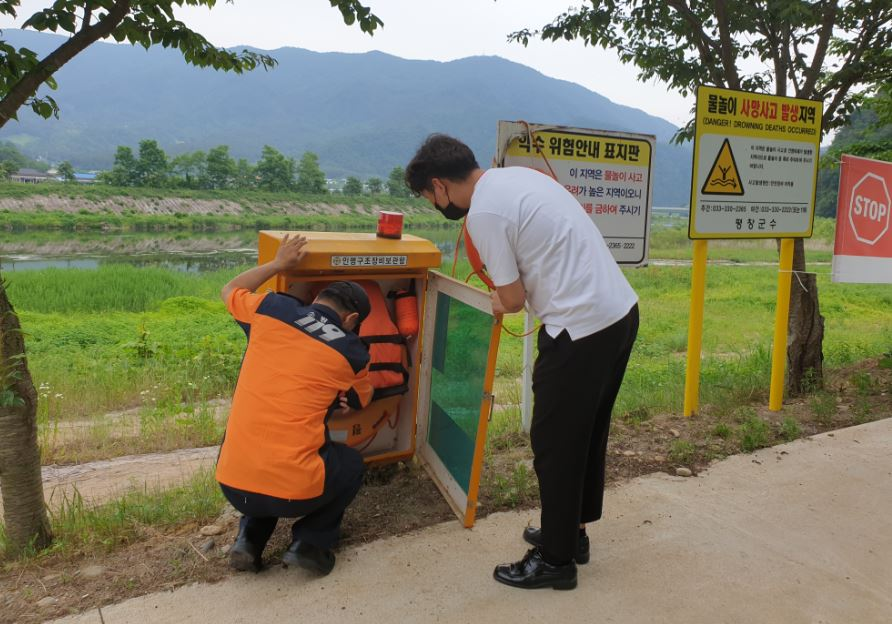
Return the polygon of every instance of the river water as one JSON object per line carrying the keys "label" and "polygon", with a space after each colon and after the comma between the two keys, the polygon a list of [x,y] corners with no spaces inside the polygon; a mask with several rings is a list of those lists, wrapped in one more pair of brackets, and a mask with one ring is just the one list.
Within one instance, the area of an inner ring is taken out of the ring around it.
{"label": "river water", "polygon": [[[153,267],[186,272],[207,272],[255,264],[257,260],[257,233],[252,231],[224,232],[159,232],[117,233],[77,232],[0,232],[0,272],[7,273],[51,268],[70,269],[94,269],[108,265],[125,264],[138,267]],[[430,240],[442,251],[444,263],[452,260],[458,228],[453,226],[435,229],[413,229],[407,226],[407,232]],[[689,259],[650,259],[649,264],[659,266],[690,266]],[[777,261],[755,262],[740,262],[710,258],[710,264],[724,264],[737,266],[774,265]],[[677,219],[655,218],[652,224],[652,232],[671,227],[678,227]]]}
{"label": "river water", "polygon": [[[3,233],[0,237],[0,272],[15,272],[51,268],[74,269],[92,269],[111,264],[126,264],[138,267],[154,267],[187,272],[207,272],[253,264],[257,262],[257,233],[239,232],[205,233],[175,232],[114,234],[42,232]],[[442,252],[444,260],[452,258],[458,230],[454,228],[411,230],[407,232],[433,241]]]}

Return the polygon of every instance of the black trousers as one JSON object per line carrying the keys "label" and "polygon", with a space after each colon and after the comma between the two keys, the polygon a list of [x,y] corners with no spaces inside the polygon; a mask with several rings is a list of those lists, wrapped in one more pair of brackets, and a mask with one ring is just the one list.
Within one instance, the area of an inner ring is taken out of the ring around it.
{"label": "black trousers", "polygon": [[551,338],[543,326],[538,333],[538,354],[533,373],[534,408],[531,429],[531,442],[534,455],[534,466],[539,482],[541,507],[542,553],[546,560],[555,563],[570,562],[576,550],[579,524],[595,521],[601,517],[605,479],[605,458],[612,409],[621,385],[639,325],[638,308],[636,304],[623,319],[596,333],[574,341],[565,330],[556,338]]}
{"label": "black trousers", "polygon": [[322,452],[326,467],[325,483],[322,495],[313,499],[290,500],[239,490],[220,483],[224,495],[233,507],[243,514],[240,523],[240,532],[244,532],[248,540],[262,551],[276,527],[279,518],[297,518],[292,527],[292,539],[304,541],[322,548],[331,549],[336,545],[340,536],[340,526],[346,509],[360,489],[365,468],[360,452],[341,444],[332,443],[326,446]]}

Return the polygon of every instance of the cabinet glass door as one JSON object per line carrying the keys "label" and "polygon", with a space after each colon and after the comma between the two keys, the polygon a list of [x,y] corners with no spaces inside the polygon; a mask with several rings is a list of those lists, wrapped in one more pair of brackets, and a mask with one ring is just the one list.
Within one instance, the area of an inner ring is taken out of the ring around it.
{"label": "cabinet glass door", "polygon": [[488,293],[438,273],[430,272],[428,281],[423,328],[421,374],[417,418],[416,451],[435,482],[467,528],[474,523],[488,421],[493,409],[492,387],[502,319],[493,316]]}

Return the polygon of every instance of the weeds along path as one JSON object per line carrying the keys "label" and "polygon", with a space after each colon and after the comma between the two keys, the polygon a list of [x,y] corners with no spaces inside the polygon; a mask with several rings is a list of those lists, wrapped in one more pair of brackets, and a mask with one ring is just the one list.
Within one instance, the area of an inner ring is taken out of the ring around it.
{"label": "weeds along path", "polygon": [[182,449],[169,452],[127,456],[66,466],[44,466],[42,470],[45,498],[51,509],[57,509],[64,501],[81,496],[85,504],[92,505],[107,501],[134,487],[153,489],[182,483],[201,468],[213,465],[217,456],[218,446],[201,448]]}
{"label": "weeds along path", "polygon": [[128,409],[86,419],[61,419],[50,422],[43,421],[38,423],[38,438],[44,465],[61,465],[80,464],[102,460],[111,460],[117,457],[150,453],[162,453],[175,450],[211,446],[220,441],[230,407],[229,399],[213,399],[202,403],[188,411],[177,409],[149,409],[142,407]]}
{"label": "weeds along path", "polygon": [[[147,433],[143,430],[147,424],[156,418],[152,416],[146,417],[145,408],[138,407],[111,412],[104,415],[92,418],[73,420],[59,420],[52,423],[39,423],[41,442],[51,441],[62,444],[72,442],[98,431],[104,436],[113,438],[143,436]],[[231,403],[230,399],[211,399],[202,404],[216,420],[224,420],[228,416]],[[176,411],[164,416],[170,420],[184,419],[193,413],[185,411]]]}

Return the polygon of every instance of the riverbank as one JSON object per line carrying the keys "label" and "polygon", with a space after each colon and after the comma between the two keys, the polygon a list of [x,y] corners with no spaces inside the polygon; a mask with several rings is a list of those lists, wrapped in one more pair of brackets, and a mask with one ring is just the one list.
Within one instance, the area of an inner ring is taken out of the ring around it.
{"label": "riverbank", "polygon": [[159,231],[180,230],[205,232],[270,229],[374,229],[377,213],[382,210],[396,210],[405,214],[407,224],[416,227],[442,227],[445,221],[426,201],[414,198],[399,198],[387,196],[308,195],[254,191],[199,191],[184,189],[117,188],[100,185],[83,186],[59,184],[33,185],[0,183],[0,230],[13,231]]}

